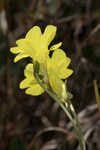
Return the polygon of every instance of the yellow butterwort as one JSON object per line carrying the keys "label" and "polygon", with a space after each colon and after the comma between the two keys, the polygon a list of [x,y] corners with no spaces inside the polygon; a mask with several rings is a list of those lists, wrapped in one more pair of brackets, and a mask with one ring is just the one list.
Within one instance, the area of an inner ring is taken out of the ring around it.
{"label": "yellow butterwort", "polygon": [[[50,50],[48,50],[48,47],[51,42],[54,38],[56,33],[56,27],[52,25],[48,25],[45,30],[43,34],[42,35],[41,29],[37,26],[35,26],[29,30],[29,32],[27,33],[25,38],[23,39],[17,40],[16,42],[17,46],[10,49],[11,52],[15,54],[17,54],[17,55],[14,60],[14,62],[16,62],[23,58],[28,57],[30,57],[35,60],[34,61],[38,60],[41,64],[42,63],[47,60],[46,59],[48,55]],[[62,45],[61,41],[60,43],[54,45],[49,49],[54,50],[58,48]]]}
{"label": "yellow butterwort", "polygon": [[73,70],[67,68],[69,65],[71,61],[71,59],[66,56],[65,52],[61,49],[57,49],[57,50],[53,52],[53,54],[51,58],[48,58],[47,65],[48,76],[49,82],[52,88],[55,92],[57,95],[62,96],[63,91],[63,87],[64,81],[61,80],[64,79],[65,79],[69,77],[73,72]]}
{"label": "yellow butterwort", "polygon": [[20,88],[23,89],[27,88],[26,89],[25,93],[26,91],[26,94],[37,96],[35,95],[39,95],[43,93],[44,91],[42,87],[41,89],[41,87],[37,82],[34,76],[33,64],[31,63],[29,64],[25,67],[24,73],[25,77],[25,78],[20,84]]}
{"label": "yellow butterwort", "polygon": [[[18,55],[14,58],[14,62],[16,62],[21,59],[27,57],[31,57],[33,61],[33,63],[31,63],[26,66],[24,71],[25,79],[20,83],[20,87],[21,89],[25,89],[26,94],[35,95],[39,95],[43,93],[44,91],[44,90],[39,84],[35,78],[34,73],[34,63],[36,60],[39,64],[42,71],[41,72],[45,79],[46,76],[46,83],[50,85],[51,89],[59,96],[62,96],[63,91],[63,87],[64,81],[61,79],[65,79],[69,77],[73,72],[73,70],[67,68],[69,65],[71,61],[71,59],[67,57],[65,53],[60,47],[62,44],[63,43],[59,43],[54,45],[49,49],[48,48],[49,45],[54,38],[56,33],[56,27],[52,25],[48,25],[42,35],[40,28],[37,26],[35,26],[31,29],[30,29],[25,38],[17,41],[17,47],[11,48],[11,52]],[[51,57],[49,55],[51,50],[53,53]]]}

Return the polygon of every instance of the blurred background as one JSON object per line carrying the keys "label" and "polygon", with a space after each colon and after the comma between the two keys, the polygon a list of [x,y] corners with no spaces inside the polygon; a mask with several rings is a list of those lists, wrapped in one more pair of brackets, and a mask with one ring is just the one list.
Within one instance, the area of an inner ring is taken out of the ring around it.
{"label": "blurred background", "polygon": [[100,115],[96,101],[94,89],[93,80],[97,80],[98,86],[100,89],[100,1],[98,0],[53,0],[0,0],[0,150],[69,150],[79,150],[79,147],[76,135],[69,120],[66,117],[64,113],[58,105],[45,93],[43,95],[36,97],[25,95],[24,90],[19,90],[19,85],[20,81],[24,79],[23,71],[26,64],[28,63],[29,59],[21,60],[17,64],[13,63],[14,56],[9,52],[10,47],[15,46],[17,39],[24,37],[27,32],[32,26],[36,25],[40,26],[43,32],[47,24],[52,24],[57,26],[57,34],[54,41],[50,44],[53,44],[59,42],[63,42],[62,48],[72,60],[70,67],[74,70],[74,74],[69,78],[68,83],[68,87],[69,91],[73,94],[72,102],[77,112],[81,125],[85,140],[87,144],[87,150],[100,150]]}

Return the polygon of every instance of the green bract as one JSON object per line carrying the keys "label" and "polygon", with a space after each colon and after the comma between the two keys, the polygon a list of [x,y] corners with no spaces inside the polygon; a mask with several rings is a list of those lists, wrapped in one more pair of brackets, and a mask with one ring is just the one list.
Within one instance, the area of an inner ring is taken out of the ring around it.
{"label": "green bract", "polygon": [[[32,63],[27,65],[25,68],[24,72],[25,78],[20,84],[20,88],[23,89],[25,89],[26,94],[35,95],[39,95],[43,93],[44,91],[44,90],[39,84],[36,80],[34,74],[34,62],[36,61],[39,63],[40,67],[40,75],[42,76],[45,83],[45,84],[49,84],[52,89],[57,95],[62,96],[63,84],[64,82],[61,80],[67,78],[71,75],[73,71],[72,70],[67,68],[69,65],[71,61],[71,59],[66,56],[65,52],[61,49],[59,48],[62,44],[63,43],[59,43],[54,45],[49,49],[48,48],[49,45],[54,38],[56,33],[56,27],[52,25],[48,25],[42,35],[40,28],[37,26],[35,26],[31,29],[29,31],[24,39],[19,40],[16,42],[17,46],[12,48],[11,47],[11,52],[15,54],[17,54],[14,60],[14,62],[16,62],[23,58],[27,57],[31,57],[33,64]],[[54,51],[51,57],[49,56],[50,52],[50,51]]]}

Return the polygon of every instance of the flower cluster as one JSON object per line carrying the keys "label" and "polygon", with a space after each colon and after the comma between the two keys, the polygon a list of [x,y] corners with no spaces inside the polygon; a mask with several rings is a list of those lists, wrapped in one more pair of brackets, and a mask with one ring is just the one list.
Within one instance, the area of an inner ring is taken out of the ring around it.
{"label": "flower cluster", "polygon": [[[56,27],[52,25],[48,25],[45,30],[43,34],[38,26],[35,26],[31,29],[29,31],[26,35],[24,39],[21,39],[16,42],[17,46],[10,49],[10,51],[16,55],[14,62],[16,62],[23,58],[28,57],[29,57],[32,59],[32,63],[26,65],[24,72],[25,78],[20,84],[20,88],[23,89],[25,89],[26,94],[35,95],[39,95],[43,93],[45,91],[37,81],[34,74],[34,63],[37,61],[39,63],[40,67],[40,74],[43,75],[43,76],[45,83],[49,84],[51,88],[57,95],[61,96],[62,94],[63,80],[61,79],[65,79],[69,77],[73,72],[73,70],[69,69],[68,70],[69,63],[70,65],[71,59],[68,57],[67,57],[65,52],[60,48],[62,44],[61,42],[52,46],[51,46],[50,50],[48,47],[53,39],[54,39],[56,32]],[[50,51],[54,51],[53,52],[52,56],[50,56]]]}

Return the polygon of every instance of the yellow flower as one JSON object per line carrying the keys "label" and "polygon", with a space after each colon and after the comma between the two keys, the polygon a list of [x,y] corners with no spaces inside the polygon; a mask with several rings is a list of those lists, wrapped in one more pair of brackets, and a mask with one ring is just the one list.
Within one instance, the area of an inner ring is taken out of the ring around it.
{"label": "yellow flower", "polygon": [[25,38],[23,39],[21,39],[16,42],[17,46],[10,49],[11,52],[15,54],[17,54],[17,55],[14,60],[14,62],[16,62],[23,58],[27,57],[31,57],[34,61],[38,60],[38,62],[42,63],[46,62],[46,60],[48,56],[50,50],[54,50],[60,47],[62,44],[61,42],[52,46],[49,51],[48,48],[48,47],[51,42],[54,38],[56,33],[56,27],[52,25],[48,25],[45,30],[43,34],[41,33],[41,29],[37,26],[35,26],[29,30],[29,32],[27,33]]}
{"label": "yellow flower", "polygon": [[61,79],[65,79],[69,77],[73,72],[73,70],[67,68],[69,65],[71,61],[71,59],[67,57],[64,51],[60,49],[59,49],[55,51],[54,50],[52,57],[48,59],[47,63],[48,77],[50,84],[52,88],[57,95],[61,97],[63,92],[63,87],[64,81]]}
{"label": "yellow flower", "polygon": [[24,74],[26,78],[20,83],[20,88],[22,89],[26,89],[25,93],[26,91],[26,94],[37,96],[35,95],[39,95],[43,93],[44,91],[41,87],[37,82],[34,76],[34,74],[33,63],[32,65],[31,63],[27,65],[24,71]]}
{"label": "yellow flower", "polygon": [[[11,52],[17,55],[14,60],[16,62],[21,59],[27,57],[31,57],[33,61],[33,65],[32,63],[27,65],[24,71],[25,79],[20,83],[20,87],[21,89],[25,89],[26,94],[35,95],[39,95],[43,93],[44,91],[44,90],[39,84],[35,78],[34,73],[34,62],[36,61],[39,63],[40,67],[40,75],[42,75],[43,79],[40,80],[44,80],[45,84],[49,84],[52,90],[59,96],[63,96],[63,89],[64,81],[61,79],[65,79],[67,78],[71,75],[73,71],[72,70],[67,68],[69,65],[71,61],[71,59],[66,56],[65,52],[61,49],[59,48],[62,44],[63,43],[59,43],[54,45],[49,49],[48,48],[49,45],[54,38],[56,33],[56,27],[52,25],[48,25],[42,35],[40,28],[37,26],[33,27],[26,35],[25,39],[18,40],[17,42],[16,42],[18,46],[13,48],[11,48]],[[51,57],[49,55],[51,50],[53,53]]]}

